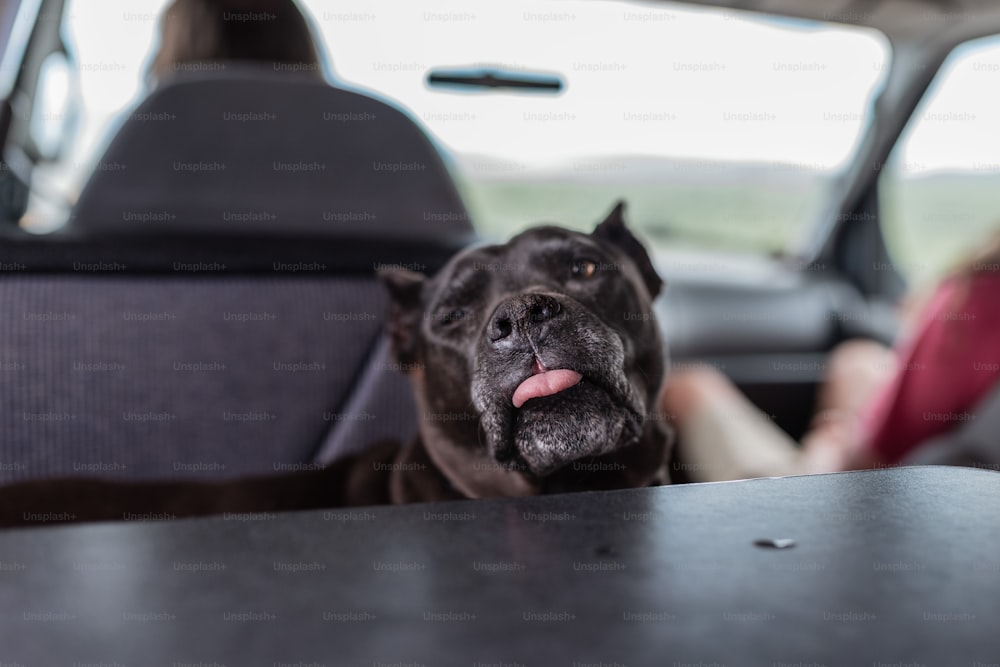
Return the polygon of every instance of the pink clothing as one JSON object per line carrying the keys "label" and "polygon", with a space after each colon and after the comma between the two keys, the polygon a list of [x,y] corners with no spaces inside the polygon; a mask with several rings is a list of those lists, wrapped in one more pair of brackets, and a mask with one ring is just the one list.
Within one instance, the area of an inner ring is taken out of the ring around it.
{"label": "pink clothing", "polygon": [[950,279],[941,284],[924,310],[912,337],[898,345],[900,367],[892,381],[880,391],[863,420],[868,444],[877,458],[886,463],[897,463],[919,444],[975,418],[974,410],[977,404],[1000,379],[1000,273],[981,273],[968,280]]}

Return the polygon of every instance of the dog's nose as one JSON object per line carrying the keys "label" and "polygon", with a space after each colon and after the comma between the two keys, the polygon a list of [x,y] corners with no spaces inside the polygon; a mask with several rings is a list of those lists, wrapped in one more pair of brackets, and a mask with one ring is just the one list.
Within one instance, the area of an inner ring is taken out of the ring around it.
{"label": "dog's nose", "polygon": [[541,294],[525,294],[508,299],[499,305],[494,312],[487,329],[490,341],[495,344],[511,337],[515,330],[521,331],[530,330],[532,326],[548,321],[561,313],[562,307],[558,300],[550,296]]}

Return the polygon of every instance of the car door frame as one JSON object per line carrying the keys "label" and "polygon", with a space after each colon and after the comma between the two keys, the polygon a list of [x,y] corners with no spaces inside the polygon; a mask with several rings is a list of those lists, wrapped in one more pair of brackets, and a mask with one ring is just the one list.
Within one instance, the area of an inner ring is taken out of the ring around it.
{"label": "car door frame", "polygon": [[31,124],[37,100],[37,91],[42,75],[43,65],[51,54],[58,53],[65,55],[69,64],[75,62],[63,37],[62,26],[66,0],[15,0],[8,35],[3,47],[3,59],[0,68],[0,225],[16,226],[27,207],[33,169],[43,158],[31,135]]}

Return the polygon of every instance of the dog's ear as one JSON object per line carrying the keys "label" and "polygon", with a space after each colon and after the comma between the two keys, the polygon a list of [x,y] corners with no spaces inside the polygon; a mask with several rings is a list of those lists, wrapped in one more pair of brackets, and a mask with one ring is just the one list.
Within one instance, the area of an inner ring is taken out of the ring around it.
{"label": "dog's ear", "polygon": [[627,227],[624,220],[625,201],[619,200],[613,209],[604,221],[597,225],[592,235],[614,245],[624,252],[631,258],[638,268],[652,299],[658,295],[665,283],[657,273],[643,245],[630,231]]}
{"label": "dog's ear", "polygon": [[400,364],[408,366],[417,363],[417,347],[416,343],[423,310],[421,300],[422,289],[427,277],[423,274],[401,268],[384,268],[377,271],[378,278],[385,286],[390,296],[390,310],[388,326],[395,357]]}

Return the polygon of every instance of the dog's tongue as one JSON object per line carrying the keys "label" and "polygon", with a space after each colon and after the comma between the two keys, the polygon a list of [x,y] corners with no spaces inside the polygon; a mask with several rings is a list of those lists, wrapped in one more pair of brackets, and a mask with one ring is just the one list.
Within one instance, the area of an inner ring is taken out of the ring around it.
{"label": "dog's tongue", "polygon": [[566,369],[559,369],[540,372],[527,378],[518,386],[513,395],[512,401],[515,408],[519,408],[530,399],[552,395],[568,389],[581,381],[582,375],[578,372]]}

